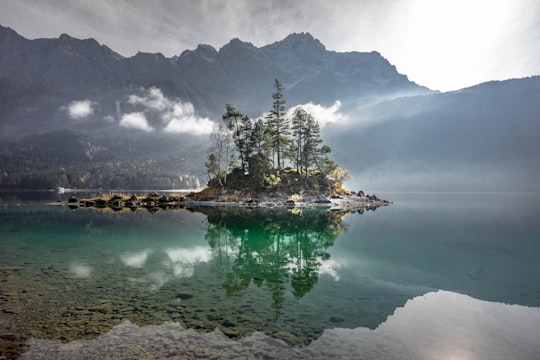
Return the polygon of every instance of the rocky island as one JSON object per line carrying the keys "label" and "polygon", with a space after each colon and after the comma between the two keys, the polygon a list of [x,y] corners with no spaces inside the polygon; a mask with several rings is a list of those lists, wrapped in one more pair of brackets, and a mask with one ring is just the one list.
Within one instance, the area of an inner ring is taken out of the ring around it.
{"label": "rocky island", "polygon": [[322,195],[296,195],[288,196],[281,193],[259,194],[253,194],[249,197],[243,197],[238,191],[232,194],[226,193],[215,196],[209,196],[207,188],[200,192],[183,195],[175,194],[163,195],[156,192],[141,196],[125,194],[108,194],[86,199],[80,199],[74,196],[70,197],[68,201],[59,203],[75,208],[83,207],[90,208],[109,209],[115,211],[144,209],[154,212],[160,210],[189,209],[200,207],[267,207],[306,208],[310,207],[327,208],[331,210],[345,210],[349,211],[364,210],[373,210],[378,207],[391,205],[393,203],[379,198],[375,195],[366,195],[362,192],[328,196]]}

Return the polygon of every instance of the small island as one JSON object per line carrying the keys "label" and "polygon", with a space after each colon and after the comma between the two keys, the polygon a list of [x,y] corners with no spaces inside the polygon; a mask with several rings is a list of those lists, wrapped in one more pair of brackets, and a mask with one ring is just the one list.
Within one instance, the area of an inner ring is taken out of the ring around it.
{"label": "small island", "polygon": [[317,120],[300,106],[294,108],[286,112],[282,84],[276,79],[274,85],[272,109],[265,116],[253,120],[230,104],[226,105],[221,124],[215,128],[210,136],[211,150],[205,165],[208,176],[208,187],[198,192],[193,192],[184,196],[174,195],[165,196],[155,193],[140,197],[122,194],[110,194],[106,197],[81,200],[72,197],[69,202],[70,206],[87,206],[108,207],[113,209],[147,207],[233,206],[300,207],[322,206],[337,209],[351,210],[384,206],[392,203],[372,195],[366,195],[363,191],[355,192],[346,189],[343,183],[351,178],[347,170],[340,168],[329,156],[331,150],[329,146],[323,144],[320,133],[320,126]]}

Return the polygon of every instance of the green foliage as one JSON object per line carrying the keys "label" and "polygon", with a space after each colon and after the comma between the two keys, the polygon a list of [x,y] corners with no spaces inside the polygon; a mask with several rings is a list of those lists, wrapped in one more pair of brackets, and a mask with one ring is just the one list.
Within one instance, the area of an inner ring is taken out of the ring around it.
{"label": "green foliage", "polygon": [[267,118],[267,126],[266,131],[270,141],[270,146],[272,150],[272,159],[273,169],[278,171],[284,167],[285,156],[290,142],[289,131],[290,127],[288,119],[284,116],[286,115],[285,106],[286,101],[285,101],[283,93],[283,87],[277,78],[275,80],[274,87],[275,91],[272,96],[273,100],[273,106]]}
{"label": "green foliage", "polygon": [[264,175],[264,183],[270,186],[276,186],[281,182],[281,178],[278,176],[274,174],[270,174],[268,175]]}
{"label": "green foliage", "polygon": [[[215,151],[211,154],[205,164],[209,175],[214,177],[208,182],[212,186],[218,186],[230,189],[260,191],[273,189],[288,193],[309,191],[338,193],[343,188],[341,183],[349,178],[335,175],[337,166],[327,155],[331,152],[330,147],[322,144],[319,124],[313,116],[300,107],[295,110],[291,120],[287,119],[284,104],[283,87],[276,78],[274,85],[273,104],[269,115],[264,119],[251,120],[230,104],[226,104],[223,116],[224,126],[215,130],[211,137]],[[227,136],[231,137],[234,147],[229,154]],[[295,169],[285,168],[286,159]],[[228,159],[226,166],[222,165],[222,159]],[[240,160],[240,164],[236,164],[236,159]]]}

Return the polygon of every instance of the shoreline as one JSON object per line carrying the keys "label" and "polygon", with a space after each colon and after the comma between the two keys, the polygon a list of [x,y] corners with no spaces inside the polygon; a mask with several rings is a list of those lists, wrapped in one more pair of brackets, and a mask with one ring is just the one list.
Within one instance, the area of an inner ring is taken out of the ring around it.
{"label": "shoreline", "polygon": [[244,200],[230,201],[222,200],[218,197],[214,199],[195,199],[189,195],[185,196],[163,195],[156,193],[152,193],[147,196],[139,197],[132,195],[113,195],[108,199],[103,198],[79,199],[73,196],[68,200],[51,203],[51,205],[61,205],[73,208],[91,208],[119,210],[126,209],[133,210],[140,209],[172,209],[200,207],[216,207],[277,208],[319,208],[331,210],[344,210],[351,211],[365,209],[373,209],[394,204],[390,201],[381,199],[374,195],[339,195],[327,197],[322,195],[304,197],[296,201],[284,196],[278,197],[269,197],[261,201],[250,198]]}

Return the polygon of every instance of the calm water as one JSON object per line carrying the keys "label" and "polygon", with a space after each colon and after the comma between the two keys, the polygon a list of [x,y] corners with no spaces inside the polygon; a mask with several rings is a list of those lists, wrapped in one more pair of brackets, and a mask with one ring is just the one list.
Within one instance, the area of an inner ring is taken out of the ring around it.
{"label": "calm water", "polygon": [[293,209],[216,209],[109,212],[44,205],[56,199],[55,194],[3,194],[0,204],[0,356],[31,358],[275,358],[498,359],[535,359],[540,352],[540,194],[378,194],[397,204],[361,213],[348,213]]}

